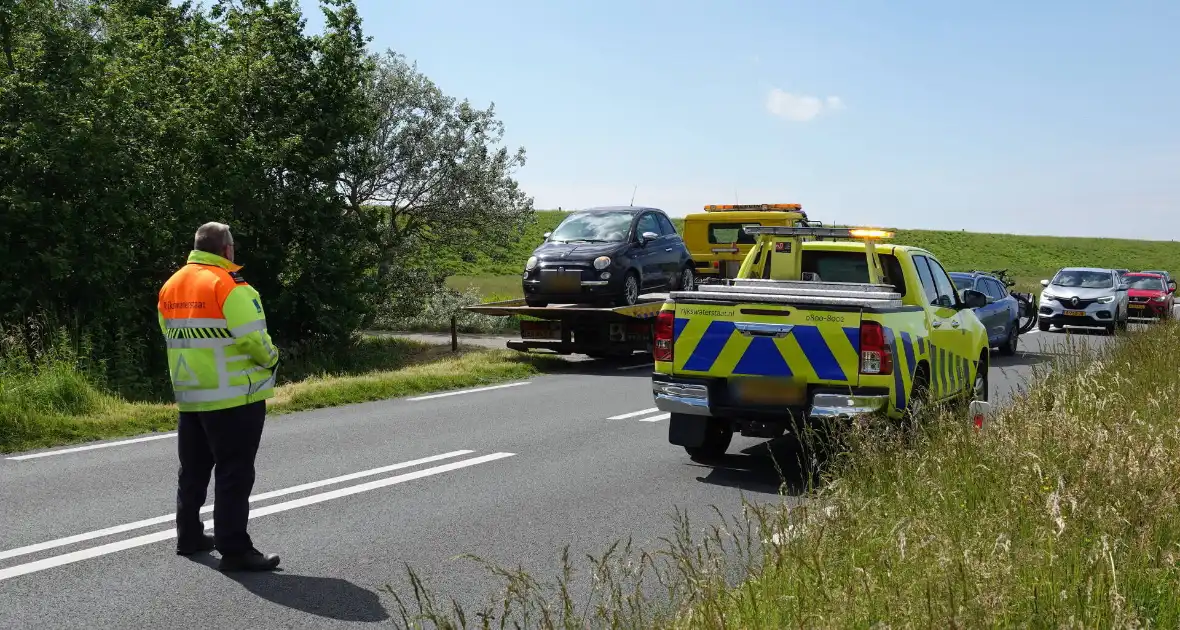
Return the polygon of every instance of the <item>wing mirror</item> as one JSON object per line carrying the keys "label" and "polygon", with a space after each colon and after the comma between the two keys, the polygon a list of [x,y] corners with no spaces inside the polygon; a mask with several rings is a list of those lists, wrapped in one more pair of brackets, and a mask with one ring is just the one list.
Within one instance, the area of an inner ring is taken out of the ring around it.
{"label": "wing mirror", "polygon": [[1128,291],[1129,289],[1129,285],[1125,283],[1120,282],[1117,290],[1121,292],[1124,291]]}
{"label": "wing mirror", "polygon": [[552,232],[545,232],[543,235],[543,239],[547,241],[550,237],[552,234]]}
{"label": "wing mirror", "polygon": [[1168,282],[1168,290],[1170,293],[1174,293],[1177,289],[1177,282],[1173,280]]}
{"label": "wing mirror", "polygon": [[1042,287],[1048,287],[1049,285],[1049,280],[1045,279],[1041,279],[1040,283]]}
{"label": "wing mirror", "polygon": [[653,241],[659,238],[659,235],[653,232],[644,232],[641,237],[640,242],[645,245],[649,242]]}
{"label": "wing mirror", "polygon": [[988,297],[983,293],[973,289],[966,289],[962,294],[965,305],[969,308],[978,308],[986,306],[988,303]]}

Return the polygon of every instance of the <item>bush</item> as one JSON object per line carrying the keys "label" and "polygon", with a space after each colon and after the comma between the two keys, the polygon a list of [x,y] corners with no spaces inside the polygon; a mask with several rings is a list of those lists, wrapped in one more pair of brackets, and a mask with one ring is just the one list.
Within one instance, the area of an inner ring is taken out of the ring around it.
{"label": "bush", "polygon": [[504,299],[499,296],[480,296],[478,289],[472,288],[460,291],[444,286],[437,286],[422,299],[422,309],[417,313],[410,315],[394,315],[384,311],[376,320],[376,328],[381,330],[415,332],[442,332],[450,330],[450,317],[455,316],[458,331],[463,333],[490,334],[513,332],[517,330],[519,325],[519,317],[487,316],[462,309],[463,307]]}

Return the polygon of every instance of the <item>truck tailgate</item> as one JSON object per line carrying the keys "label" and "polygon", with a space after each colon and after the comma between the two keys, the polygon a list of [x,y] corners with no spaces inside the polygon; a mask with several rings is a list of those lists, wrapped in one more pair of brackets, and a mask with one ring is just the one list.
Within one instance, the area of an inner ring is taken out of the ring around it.
{"label": "truck tailgate", "polygon": [[826,310],[821,306],[758,302],[740,303],[693,303],[689,301],[675,303],[673,374],[727,379],[730,401],[747,405],[800,405],[806,402],[807,385],[857,386],[859,378],[859,337],[861,314],[858,309],[845,307]]}

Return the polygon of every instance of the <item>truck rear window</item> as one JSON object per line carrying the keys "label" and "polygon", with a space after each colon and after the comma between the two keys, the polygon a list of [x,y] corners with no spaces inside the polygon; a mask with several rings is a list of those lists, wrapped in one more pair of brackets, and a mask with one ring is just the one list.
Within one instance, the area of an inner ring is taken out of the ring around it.
{"label": "truck rear window", "polygon": [[[820,282],[841,282],[864,283],[869,282],[867,259],[863,252],[857,252],[804,250],[802,258],[802,271],[817,274]],[[884,282],[895,286],[899,294],[905,295],[906,291],[904,278],[899,261],[894,255],[878,252],[885,274]]]}
{"label": "truck rear window", "polygon": [[730,244],[734,243],[743,244],[752,244],[757,240],[755,236],[746,234],[742,228],[746,226],[757,226],[762,224],[754,222],[747,223],[716,223],[710,224],[708,234],[708,242],[711,244]]}

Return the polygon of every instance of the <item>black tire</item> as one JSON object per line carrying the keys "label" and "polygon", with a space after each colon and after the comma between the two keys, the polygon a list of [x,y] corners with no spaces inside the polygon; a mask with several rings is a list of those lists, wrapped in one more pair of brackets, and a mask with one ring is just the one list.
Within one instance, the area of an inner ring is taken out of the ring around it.
{"label": "black tire", "polygon": [[1118,330],[1123,332],[1127,331],[1129,322],[1129,312],[1124,315],[1124,317],[1116,322],[1116,326]]}
{"label": "black tire", "polygon": [[999,346],[1000,353],[1005,356],[1012,356],[1016,354],[1018,346],[1019,330],[1019,322],[1014,322],[1010,327],[1008,336],[1005,342]]}
{"label": "black tire", "polygon": [[681,271],[677,283],[677,290],[682,291],[691,291],[695,290],[696,283],[694,270],[692,264],[688,263]]}
{"label": "black tire", "polygon": [[1048,320],[1038,320],[1038,327],[1041,332],[1049,332],[1050,328],[1050,324]]}
{"label": "black tire", "polygon": [[929,403],[930,398],[928,370],[925,364],[920,364],[915,373],[911,387],[908,403],[902,419],[902,428],[907,428],[920,421],[922,412]]}
{"label": "black tire", "polygon": [[638,274],[633,270],[627,272],[623,285],[622,293],[616,299],[617,306],[629,306],[637,303],[641,290],[640,282]]}
{"label": "black tire", "polygon": [[527,306],[534,307],[544,307],[548,306],[548,302],[544,301],[534,300],[526,298],[526,302]]}
{"label": "black tire", "polygon": [[990,368],[990,354],[985,350],[980,356],[976,366],[977,370],[971,391],[967,393],[966,398],[967,402],[976,401],[980,401],[985,402],[989,400],[990,394],[990,380],[988,372]]}
{"label": "black tire", "polygon": [[692,460],[701,463],[714,462],[724,456],[732,440],[733,430],[728,422],[719,418],[710,418],[706,430],[705,440],[700,446],[694,447],[684,446],[686,452]]}

